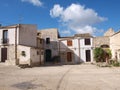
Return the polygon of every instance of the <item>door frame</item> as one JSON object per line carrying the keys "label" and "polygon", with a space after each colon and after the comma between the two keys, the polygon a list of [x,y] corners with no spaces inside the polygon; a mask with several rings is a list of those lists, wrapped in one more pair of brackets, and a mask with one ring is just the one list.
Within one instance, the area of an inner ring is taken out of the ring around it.
{"label": "door frame", "polygon": [[91,50],[85,50],[85,52],[86,62],[91,62]]}
{"label": "door frame", "polygon": [[[52,57],[52,50],[50,49],[46,49],[45,52],[45,61],[47,62],[51,62],[52,60],[51,61]],[[48,56],[48,57],[47,58],[47,56]]]}
{"label": "door frame", "polygon": [[72,62],[72,52],[67,52],[67,62]]}
{"label": "door frame", "polygon": [[1,48],[1,62],[5,62],[7,59],[7,48]]}

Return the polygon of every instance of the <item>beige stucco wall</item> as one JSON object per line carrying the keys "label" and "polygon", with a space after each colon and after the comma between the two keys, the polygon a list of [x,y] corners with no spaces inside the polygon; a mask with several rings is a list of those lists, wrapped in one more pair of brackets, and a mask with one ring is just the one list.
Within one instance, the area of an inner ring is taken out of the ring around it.
{"label": "beige stucco wall", "polygon": [[[30,55],[31,59],[30,57],[32,65],[40,65],[40,54],[39,49],[31,48],[30,51]],[[42,62],[42,61],[41,60],[41,62]]]}
{"label": "beige stucco wall", "polygon": [[113,29],[111,28],[107,30],[104,34],[104,36],[111,36],[115,33]]}
{"label": "beige stucco wall", "polygon": [[117,33],[110,37],[110,48],[112,52],[112,58],[114,59],[116,55],[117,52],[117,58],[120,59],[120,53],[119,55],[120,49],[120,32]]}
{"label": "beige stucco wall", "polygon": [[100,47],[102,45],[110,45],[110,38],[106,36],[101,36],[103,37],[94,37],[93,40],[93,46],[96,47]]}
{"label": "beige stucco wall", "polygon": [[37,29],[36,25],[22,25],[24,24],[20,25],[19,34],[18,33],[19,37],[19,43],[20,45],[33,46],[35,47],[37,43],[36,37],[37,35]]}
{"label": "beige stucco wall", "polygon": [[[31,47],[30,47],[19,45],[18,48],[18,52],[17,56],[18,54],[19,64],[26,64],[34,66],[36,65],[40,65],[40,56],[39,49],[38,49]],[[21,53],[23,51],[25,51],[26,56],[22,56]]]}

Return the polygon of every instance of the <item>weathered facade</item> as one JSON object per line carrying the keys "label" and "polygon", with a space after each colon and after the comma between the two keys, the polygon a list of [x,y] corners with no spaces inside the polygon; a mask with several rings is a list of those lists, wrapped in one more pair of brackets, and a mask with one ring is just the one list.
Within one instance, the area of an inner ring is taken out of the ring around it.
{"label": "weathered facade", "polygon": [[[15,25],[8,26],[2,27],[0,27],[0,41],[1,39],[0,44],[0,61],[9,64],[17,65],[22,64],[28,64],[30,65],[35,64],[40,62],[39,57],[37,54],[38,50],[39,51],[36,46],[37,42],[36,38],[37,32],[37,30],[36,25],[19,24]],[[36,58],[33,57],[37,56],[36,57]]]}
{"label": "weathered facade", "polygon": [[98,37],[94,37],[93,40],[93,46],[96,47],[100,47],[105,48],[103,47],[108,48],[110,47],[110,37],[115,33],[113,29],[111,28],[107,30],[104,34],[104,36]]}
{"label": "weathered facade", "polygon": [[54,57],[59,56],[58,45],[58,40],[59,34],[57,29],[55,28],[50,28],[52,29],[47,29],[39,30],[38,33],[38,37],[42,38],[43,40],[43,49],[44,59],[44,63],[49,62],[54,62],[53,59]]}
{"label": "weathered facade", "polygon": [[110,47],[112,54],[112,59],[119,60],[120,62],[120,31],[116,32],[118,33],[113,34],[110,38]]}
{"label": "weathered facade", "polygon": [[84,62],[92,62],[93,60],[93,37],[89,34],[76,34],[75,36],[71,37],[59,38],[59,49],[61,60],[61,62],[66,63],[75,63],[73,64]]}

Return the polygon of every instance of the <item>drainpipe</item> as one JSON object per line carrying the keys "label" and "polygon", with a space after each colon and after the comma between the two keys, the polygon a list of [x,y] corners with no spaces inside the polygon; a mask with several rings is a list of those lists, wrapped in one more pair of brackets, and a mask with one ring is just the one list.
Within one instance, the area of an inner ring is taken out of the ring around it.
{"label": "drainpipe", "polygon": [[78,45],[79,57],[79,62],[81,60],[80,57],[80,39],[78,39]]}
{"label": "drainpipe", "polygon": [[58,48],[59,52],[60,61],[62,64],[61,60],[60,49],[60,42],[62,41],[58,40],[58,44],[59,44]]}
{"label": "drainpipe", "polygon": [[19,26],[16,26],[15,29],[15,64],[18,65],[19,65],[19,61],[17,59],[17,27]]}

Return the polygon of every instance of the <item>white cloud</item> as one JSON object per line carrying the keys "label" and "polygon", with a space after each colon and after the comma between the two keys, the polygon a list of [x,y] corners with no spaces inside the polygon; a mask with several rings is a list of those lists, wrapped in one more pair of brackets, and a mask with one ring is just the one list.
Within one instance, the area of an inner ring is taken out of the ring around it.
{"label": "white cloud", "polygon": [[68,30],[64,30],[60,32],[63,34],[71,35],[70,34],[72,33]]}
{"label": "white cloud", "polygon": [[57,17],[61,15],[63,11],[63,7],[59,7],[61,6],[57,4],[53,6],[55,7],[50,11],[50,15],[53,17]]}
{"label": "white cloud", "polygon": [[42,6],[42,2],[39,0],[20,0],[23,2],[28,2],[36,6]]}
{"label": "white cloud", "polygon": [[72,4],[66,8],[61,7],[59,4],[56,4],[50,11],[50,13],[51,17],[55,18],[58,17],[62,23],[63,24],[65,24],[67,28],[69,28],[71,30],[75,31],[77,33],[89,33],[93,34],[95,30],[96,30],[98,29],[92,26],[93,25],[97,23],[102,22],[106,20],[106,18],[99,16],[97,12],[96,12],[92,9],[88,8],[84,8],[86,7],[79,4]]}

